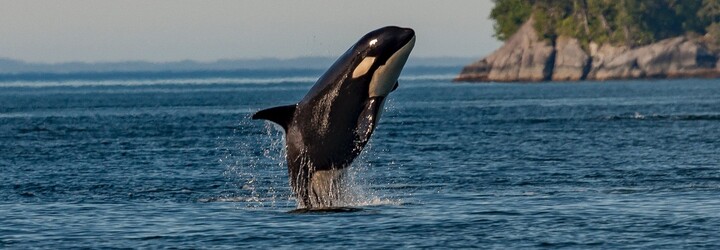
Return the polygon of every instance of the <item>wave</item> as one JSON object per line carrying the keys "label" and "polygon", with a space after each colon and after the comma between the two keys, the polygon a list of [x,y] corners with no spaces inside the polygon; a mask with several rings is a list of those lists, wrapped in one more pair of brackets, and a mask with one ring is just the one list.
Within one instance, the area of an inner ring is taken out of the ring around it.
{"label": "wave", "polygon": [[240,84],[271,84],[294,83],[313,83],[317,79],[313,77],[280,77],[278,78],[198,78],[176,79],[157,79],[135,80],[70,80],[66,81],[62,80],[34,81],[20,81],[0,83],[0,88],[33,88],[56,87],[93,87],[116,86],[140,86],[163,85],[218,85],[223,84],[227,85]]}
{"label": "wave", "polygon": [[686,121],[715,121],[720,120],[720,114],[714,113],[687,114],[643,114],[636,112],[632,114],[615,115],[603,117],[604,120],[663,120]]}
{"label": "wave", "polygon": [[87,117],[104,117],[108,116],[117,117],[135,117],[144,115],[155,116],[173,115],[178,116],[189,116],[201,114],[218,115],[242,115],[251,114],[257,110],[245,107],[220,107],[216,108],[198,107],[186,107],[184,108],[94,108],[78,110],[34,110],[22,112],[10,112],[4,113],[0,110],[0,119],[29,118],[66,118],[70,117],[74,118]]}
{"label": "wave", "polygon": [[449,81],[453,79],[458,75],[455,74],[430,74],[426,75],[417,75],[401,76],[399,80],[402,84],[402,81]]}
{"label": "wave", "polygon": [[267,197],[245,196],[218,196],[220,197],[215,197],[201,198],[196,201],[203,203],[214,202],[239,202],[244,203],[242,202],[249,203],[265,203],[269,204],[274,203],[279,199],[276,197]]}
{"label": "wave", "polygon": [[639,113],[634,113],[630,114],[615,115],[601,116],[578,116],[556,117],[533,117],[529,118],[525,117],[511,118],[504,117],[495,119],[489,118],[487,119],[487,123],[492,124],[532,124],[555,123],[562,123],[582,121],[587,122],[610,122],[633,121],[706,121],[720,121],[720,114],[714,113],[686,114],[652,114],[646,115]]}

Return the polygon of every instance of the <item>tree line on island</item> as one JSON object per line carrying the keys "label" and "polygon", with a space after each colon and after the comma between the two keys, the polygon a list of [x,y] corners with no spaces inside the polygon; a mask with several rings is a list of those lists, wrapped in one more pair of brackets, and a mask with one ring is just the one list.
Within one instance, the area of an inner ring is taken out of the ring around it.
{"label": "tree line on island", "polygon": [[494,0],[495,4],[490,16],[495,22],[495,37],[504,41],[517,31],[524,22],[532,15],[536,21],[534,27],[544,38],[552,40],[561,35],[577,38],[582,44],[586,45],[591,41],[602,44],[607,43],[632,47],[646,45],[668,38],[686,35],[696,35],[707,34],[717,42],[720,37],[720,0]]}
{"label": "tree line on island", "polygon": [[494,21],[495,37],[506,43],[490,55],[465,67],[455,80],[459,81],[494,82],[514,82],[604,80],[656,78],[720,77],[720,0],[494,0],[495,4],[489,17]]}

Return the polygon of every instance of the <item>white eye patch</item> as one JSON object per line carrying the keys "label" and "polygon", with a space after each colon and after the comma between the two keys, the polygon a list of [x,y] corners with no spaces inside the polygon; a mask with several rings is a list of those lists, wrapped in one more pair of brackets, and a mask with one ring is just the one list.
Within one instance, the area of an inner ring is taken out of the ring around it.
{"label": "white eye patch", "polygon": [[366,74],[372,66],[376,58],[374,57],[365,57],[362,62],[360,62],[353,72],[352,77],[353,78],[357,78]]}

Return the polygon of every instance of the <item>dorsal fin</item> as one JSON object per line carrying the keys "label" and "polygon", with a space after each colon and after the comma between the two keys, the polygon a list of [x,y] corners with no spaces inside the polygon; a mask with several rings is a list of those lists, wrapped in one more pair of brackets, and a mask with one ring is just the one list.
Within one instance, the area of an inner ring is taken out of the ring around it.
{"label": "dorsal fin", "polygon": [[252,119],[262,119],[271,121],[283,127],[284,130],[287,130],[288,126],[292,120],[295,112],[296,106],[295,104],[292,105],[280,106],[262,110],[255,113],[252,117]]}

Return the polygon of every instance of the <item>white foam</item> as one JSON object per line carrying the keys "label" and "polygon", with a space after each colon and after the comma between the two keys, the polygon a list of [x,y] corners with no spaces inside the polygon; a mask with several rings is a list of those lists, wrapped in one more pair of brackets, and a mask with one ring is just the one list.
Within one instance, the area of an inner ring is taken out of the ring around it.
{"label": "white foam", "polygon": [[455,74],[430,74],[426,75],[417,75],[401,76],[398,81],[450,81],[454,79],[457,75]]}
{"label": "white foam", "polygon": [[372,197],[369,199],[363,200],[359,200],[352,204],[349,204],[353,207],[378,206],[389,205],[398,206],[403,204],[404,202],[401,200],[396,200],[388,198]]}

